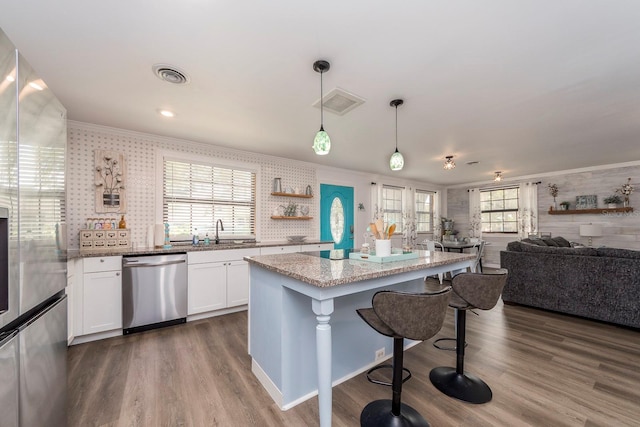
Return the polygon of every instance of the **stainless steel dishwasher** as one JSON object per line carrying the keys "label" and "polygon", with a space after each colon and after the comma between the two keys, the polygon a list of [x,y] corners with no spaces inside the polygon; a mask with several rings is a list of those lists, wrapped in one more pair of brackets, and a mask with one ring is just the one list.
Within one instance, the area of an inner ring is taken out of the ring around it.
{"label": "stainless steel dishwasher", "polygon": [[123,324],[124,334],[182,323],[186,322],[187,310],[187,272],[186,253],[180,254],[139,256],[123,257]]}

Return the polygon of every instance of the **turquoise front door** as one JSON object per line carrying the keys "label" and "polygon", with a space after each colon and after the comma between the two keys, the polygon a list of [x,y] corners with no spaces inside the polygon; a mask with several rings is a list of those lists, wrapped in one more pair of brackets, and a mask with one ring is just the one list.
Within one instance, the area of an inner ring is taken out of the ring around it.
{"label": "turquoise front door", "polygon": [[354,204],[353,200],[354,196],[354,192],[353,187],[349,187],[321,184],[320,189],[320,218],[321,240],[326,241],[334,241],[334,249],[346,249],[353,248],[354,240]]}

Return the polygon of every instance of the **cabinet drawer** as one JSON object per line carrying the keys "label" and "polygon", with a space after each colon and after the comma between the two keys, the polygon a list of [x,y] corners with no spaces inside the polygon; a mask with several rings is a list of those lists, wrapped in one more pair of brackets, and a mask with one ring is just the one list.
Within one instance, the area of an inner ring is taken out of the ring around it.
{"label": "cabinet drawer", "polygon": [[84,258],[83,263],[83,272],[85,273],[107,271],[121,270],[121,256],[109,256],[107,257],[94,257]]}
{"label": "cabinet drawer", "polygon": [[320,244],[311,244],[301,245],[300,250],[303,252],[314,251],[333,250],[334,248],[334,244],[332,243],[324,243]]}
{"label": "cabinet drawer", "polygon": [[245,249],[232,249],[224,250],[206,251],[188,252],[188,264],[190,265],[204,263],[219,262],[241,260],[246,256],[255,256],[260,254],[260,249],[256,248],[247,248]]}
{"label": "cabinet drawer", "polygon": [[260,254],[263,255],[279,254],[288,253],[293,253],[300,252],[300,245],[291,245],[289,246],[283,246],[267,247],[261,248]]}

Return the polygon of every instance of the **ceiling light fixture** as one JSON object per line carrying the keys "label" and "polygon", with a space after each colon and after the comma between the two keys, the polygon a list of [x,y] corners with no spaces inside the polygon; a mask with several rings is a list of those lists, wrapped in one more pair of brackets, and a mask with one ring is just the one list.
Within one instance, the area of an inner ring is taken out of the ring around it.
{"label": "ceiling light fixture", "polygon": [[325,155],[329,153],[331,145],[331,142],[329,136],[323,127],[323,79],[322,74],[330,69],[330,65],[329,61],[319,60],[313,63],[313,68],[315,71],[320,73],[321,83],[321,100],[320,104],[321,114],[321,126],[314,139],[313,148],[317,155]]}
{"label": "ceiling light fixture", "polygon": [[38,84],[34,82],[30,82],[32,83],[29,83],[29,86],[36,90],[40,91],[44,90],[44,88]]}
{"label": "ceiling light fixture", "polygon": [[495,182],[499,182],[502,181],[502,172],[500,171],[496,171],[494,174],[494,180]]}
{"label": "ceiling light fixture", "polygon": [[398,171],[403,169],[404,163],[404,159],[402,154],[398,150],[397,145],[398,139],[398,135],[397,128],[398,130],[397,107],[404,104],[402,99],[395,99],[390,102],[390,106],[395,107],[395,113],[396,117],[395,122],[395,151],[392,155],[390,159],[390,169],[393,171]]}
{"label": "ceiling light fixture", "polygon": [[450,170],[455,168],[456,166],[455,162],[453,160],[453,156],[445,156],[446,160],[443,166],[445,170]]}
{"label": "ceiling light fixture", "polygon": [[175,117],[175,115],[172,111],[166,110],[159,110],[159,112],[162,116],[171,118],[174,117]]}

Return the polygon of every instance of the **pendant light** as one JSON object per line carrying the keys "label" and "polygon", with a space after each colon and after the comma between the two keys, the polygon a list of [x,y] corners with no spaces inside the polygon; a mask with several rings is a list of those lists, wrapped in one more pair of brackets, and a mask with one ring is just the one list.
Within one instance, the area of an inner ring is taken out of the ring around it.
{"label": "pendant light", "polygon": [[314,139],[313,148],[317,155],[325,155],[329,153],[331,145],[329,136],[323,127],[323,97],[322,74],[330,69],[330,65],[329,61],[319,60],[313,63],[313,69],[317,72],[319,72],[321,77],[321,101],[320,105],[321,113],[321,126]]}
{"label": "pendant light", "polygon": [[404,104],[402,99],[395,99],[390,102],[390,106],[395,107],[396,112],[395,129],[395,137],[396,141],[395,150],[390,159],[390,169],[393,171],[398,171],[403,169],[404,163],[404,159],[402,154],[398,151],[397,144],[398,137],[397,136],[398,121],[397,118],[397,107]]}
{"label": "pendant light", "polygon": [[502,181],[502,172],[500,171],[496,171],[494,174],[494,180],[495,182],[499,182]]}
{"label": "pendant light", "polygon": [[450,170],[454,169],[456,165],[454,161],[453,160],[453,156],[446,156],[446,160],[443,166],[445,170]]}

